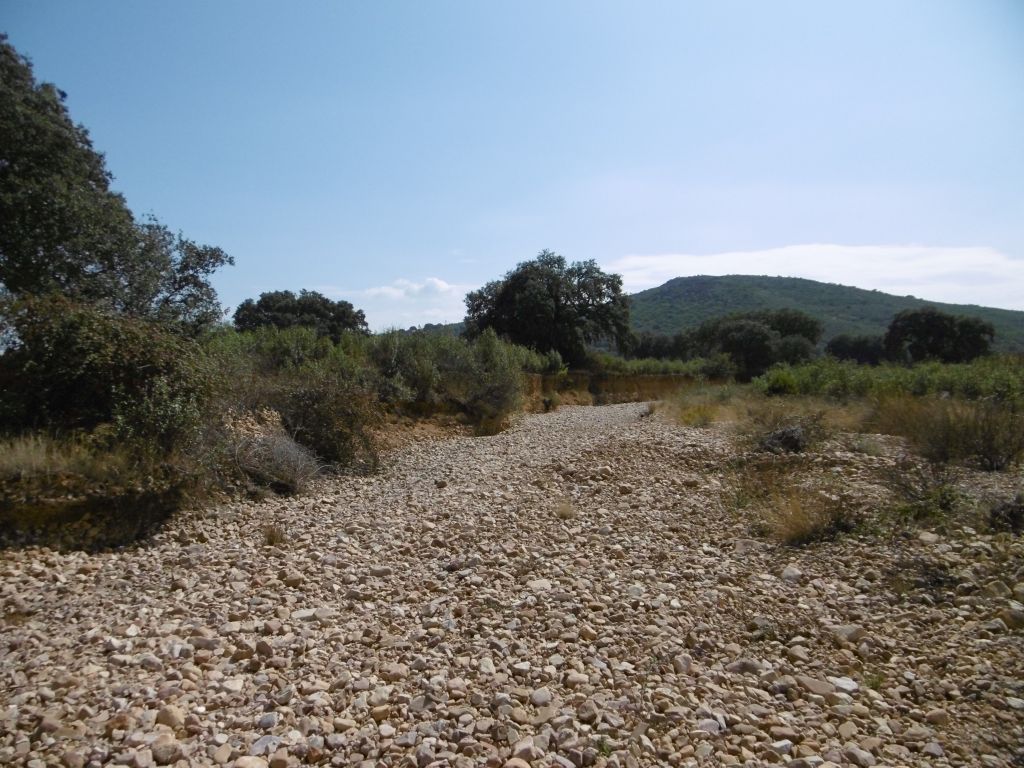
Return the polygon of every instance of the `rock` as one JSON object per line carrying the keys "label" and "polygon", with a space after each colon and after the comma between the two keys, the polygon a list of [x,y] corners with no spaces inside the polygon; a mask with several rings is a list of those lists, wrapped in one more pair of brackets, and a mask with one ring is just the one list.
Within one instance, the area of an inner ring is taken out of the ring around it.
{"label": "rock", "polygon": [[833,629],[833,633],[838,640],[850,643],[856,643],[863,639],[867,634],[864,628],[854,623],[849,625],[842,625]]}
{"label": "rock", "polygon": [[922,753],[930,757],[937,758],[943,757],[945,753],[941,745],[937,742],[927,742],[922,749]]}
{"label": "rock", "polygon": [[542,707],[550,703],[553,698],[551,691],[546,688],[540,688],[533,691],[530,696],[531,703],[537,707]]}
{"label": "rock", "polygon": [[268,762],[264,758],[251,755],[238,757],[234,763],[234,768],[268,768]]}
{"label": "rock", "polygon": [[788,583],[797,583],[802,579],[803,575],[802,571],[794,564],[788,564],[783,570],[781,576],[782,580]]}
{"label": "rock", "polygon": [[798,425],[785,427],[771,431],[761,439],[760,444],[763,449],[775,454],[794,453],[801,453],[807,448],[809,440],[804,428]]}
{"label": "rock", "polygon": [[159,765],[169,765],[176,762],[184,757],[182,746],[176,739],[165,733],[158,736],[156,740],[151,744],[150,748],[153,760]]}
{"label": "rock", "polygon": [[596,703],[591,700],[587,700],[577,709],[577,716],[580,721],[586,723],[594,723],[600,716],[600,710]]}
{"label": "rock", "polygon": [[183,711],[180,707],[173,705],[166,705],[159,710],[156,719],[157,724],[164,725],[172,730],[177,731],[183,728],[185,723],[185,716]]}
{"label": "rock", "polygon": [[548,591],[552,589],[551,581],[545,578],[532,580],[527,582],[527,587],[532,591],[536,593]]}
{"label": "rock", "polygon": [[1008,629],[1015,630],[1024,629],[1024,610],[1013,608],[1007,608],[1000,612],[999,617]]}
{"label": "rock", "polygon": [[834,686],[837,691],[851,695],[857,693],[859,690],[859,684],[850,678],[845,676],[843,677],[827,677],[828,681]]}
{"label": "rock", "polygon": [[876,765],[876,759],[871,753],[857,746],[851,745],[843,750],[843,755],[847,761],[861,768],[869,768]]}
{"label": "rock", "polygon": [[942,709],[934,709],[927,712],[925,717],[926,721],[932,724],[939,725],[944,725],[948,723],[948,713]]}
{"label": "rock", "polygon": [[803,689],[810,693],[820,696],[824,696],[835,691],[835,688],[832,683],[808,676],[797,676],[796,680]]}

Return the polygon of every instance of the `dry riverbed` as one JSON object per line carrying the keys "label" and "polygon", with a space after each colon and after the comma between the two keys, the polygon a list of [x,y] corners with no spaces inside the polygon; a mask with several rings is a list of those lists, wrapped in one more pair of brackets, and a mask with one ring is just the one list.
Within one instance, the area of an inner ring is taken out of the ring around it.
{"label": "dry riverbed", "polygon": [[[957,530],[880,539],[853,537],[795,550],[752,537],[749,523],[726,502],[731,438],[725,429],[686,429],[647,415],[647,406],[631,404],[530,415],[501,436],[411,443],[391,455],[379,476],[332,479],[308,497],[233,504],[180,517],[146,545],[96,555],[28,549],[0,553],[0,765],[216,765],[282,768],[304,764],[379,766],[602,766],[693,765],[1024,766],[1024,547],[1020,539]],[[854,487],[866,456],[833,462],[828,470]]]}

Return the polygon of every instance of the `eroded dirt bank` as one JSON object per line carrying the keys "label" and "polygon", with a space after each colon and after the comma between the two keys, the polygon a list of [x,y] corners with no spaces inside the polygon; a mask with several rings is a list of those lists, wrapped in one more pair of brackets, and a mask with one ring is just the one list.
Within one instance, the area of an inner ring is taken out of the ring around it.
{"label": "eroded dirt bank", "polygon": [[[1020,766],[1024,727],[1024,564],[1021,541],[962,532],[879,540],[853,537],[796,550],[750,538],[749,527],[723,499],[724,468],[733,448],[725,431],[681,428],[650,417],[642,404],[532,414],[504,435],[413,444],[392,456],[380,476],[332,480],[311,497],[224,506],[212,512],[183,516],[145,546],[97,555],[30,550],[0,552],[0,763],[38,765],[169,764],[431,766],[748,765]],[[267,525],[285,534],[284,543],[267,546]],[[855,481],[853,460],[829,470]]]}

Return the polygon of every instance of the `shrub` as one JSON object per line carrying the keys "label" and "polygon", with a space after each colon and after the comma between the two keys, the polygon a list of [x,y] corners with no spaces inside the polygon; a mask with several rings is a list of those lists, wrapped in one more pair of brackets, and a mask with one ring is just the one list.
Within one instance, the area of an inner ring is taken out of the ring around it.
{"label": "shrub", "polygon": [[338,360],[332,362],[306,366],[292,375],[285,375],[276,379],[269,398],[269,405],[280,414],[285,428],[296,442],[309,448],[320,458],[339,466],[356,465],[368,470],[376,467],[377,457],[368,428],[378,424],[381,416],[376,393],[370,384],[360,377],[358,369],[350,368]]}
{"label": "shrub", "polygon": [[500,341],[492,329],[487,328],[473,344],[475,369],[467,387],[462,404],[466,411],[485,432],[500,427],[510,414],[521,405],[523,393],[523,377],[515,359],[515,352],[506,344]]}
{"label": "shrub", "polygon": [[281,432],[272,432],[267,434],[244,437],[236,442],[234,454],[239,469],[256,482],[267,485],[277,493],[297,494],[304,491],[308,483],[320,470],[319,464],[311,451],[295,442],[288,435]]}
{"label": "shrub", "polygon": [[109,314],[95,308],[80,306],[58,296],[18,301],[6,318],[12,342],[0,358],[0,417],[3,428],[10,432],[38,429],[51,431],[94,430],[102,426],[113,431],[113,437],[130,441],[145,453],[164,454],[185,445],[197,426],[201,405],[207,389],[207,379],[198,363],[195,344],[170,334],[150,322]]}
{"label": "shrub", "polygon": [[923,463],[902,459],[886,473],[885,479],[890,488],[895,492],[900,502],[896,508],[898,514],[914,522],[929,520],[940,521],[949,518],[959,510],[963,502],[963,497],[956,485],[957,475],[949,465],[927,462]]}
{"label": "shrub", "polygon": [[803,452],[827,436],[828,430],[825,423],[823,411],[806,408],[804,404],[787,401],[771,401],[758,403],[756,401],[748,405],[746,423],[740,426],[750,441],[759,449],[775,454]]}
{"label": "shrub", "polygon": [[873,422],[879,431],[905,436],[919,455],[933,463],[972,462],[987,471],[1002,470],[1018,462],[1024,454],[1024,414],[1016,405],[995,400],[971,401],[937,397],[913,398],[905,397],[882,398],[876,406]]}
{"label": "shrub", "polygon": [[988,523],[990,530],[998,532],[1010,532],[1016,534],[1024,533],[1024,493],[1019,493],[1013,498],[993,505],[989,512]]}

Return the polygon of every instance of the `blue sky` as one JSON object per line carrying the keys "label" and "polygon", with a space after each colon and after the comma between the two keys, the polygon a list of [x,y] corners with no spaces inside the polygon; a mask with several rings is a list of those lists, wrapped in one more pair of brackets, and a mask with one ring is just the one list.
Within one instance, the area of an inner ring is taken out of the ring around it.
{"label": "blue sky", "polygon": [[221,246],[238,260],[214,279],[226,305],[272,289],[315,289],[363,307],[374,328],[461,319],[463,294],[546,248],[620,272],[632,292],[677,275],[742,273],[795,275],[941,300],[1024,309],[1024,5],[1014,0],[806,2],[331,2],[199,2],[0,0],[0,28],[33,62],[37,76],[66,90],[72,117],[87,127],[135,214],[151,213],[197,241]]}

